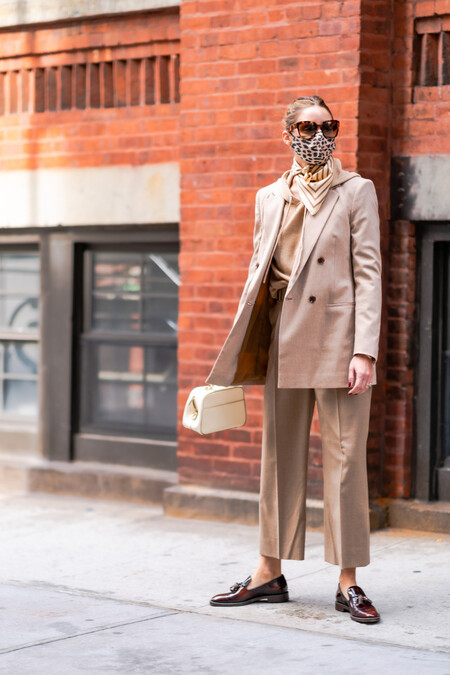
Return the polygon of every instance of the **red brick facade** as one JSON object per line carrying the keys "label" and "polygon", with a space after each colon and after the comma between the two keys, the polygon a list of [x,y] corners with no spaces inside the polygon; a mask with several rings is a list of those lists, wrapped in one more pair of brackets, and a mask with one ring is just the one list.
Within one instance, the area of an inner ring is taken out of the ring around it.
{"label": "red brick facade", "polygon": [[177,159],[179,111],[179,24],[178,9],[160,13],[98,20],[87,20],[66,25],[3,32],[0,44],[0,104],[1,140],[0,169],[4,170],[158,163]]}
{"label": "red brick facade", "polygon": [[[392,97],[391,156],[404,156],[450,153],[450,77],[442,71],[449,67],[440,54],[427,52],[418,42],[417,33],[439,35],[433,31],[450,31],[450,2],[446,0],[435,0],[423,2],[395,2],[392,50]],[[386,303],[388,314],[388,342],[387,349],[388,367],[385,387],[386,425],[383,480],[383,494],[395,497],[411,497],[413,446],[413,402],[415,367],[417,363],[416,338],[416,242],[414,224],[401,221],[392,224],[389,239],[389,264]],[[425,65],[433,62],[433,55],[436,60],[435,82],[423,72]],[[449,39],[444,34],[441,39]]]}
{"label": "red brick facade", "polygon": [[[371,497],[385,496],[406,497],[410,495],[411,477],[415,316],[415,228],[410,222],[390,222],[390,165],[392,155],[449,152],[450,88],[441,78],[438,86],[418,86],[417,30],[427,30],[426,22],[417,27],[417,19],[427,17],[448,31],[450,3],[379,0],[304,3],[260,1],[231,10],[221,1],[184,2],[181,9],[181,176],[181,262],[183,283],[180,307],[179,400],[181,409],[190,386],[203,381],[230,327],[250,256],[255,190],[273,181],[287,166],[290,158],[280,140],[280,120],[285,104],[301,93],[320,93],[343,124],[336,151],[347,169],[355,169],[375,181],[380,203],[384,273],[384,301],[378,386],[374,392],[368,457]],[[250,414],[248,427],[209,438],[196,438],[179,427],[179,473],[181,481],[257,490],[261,434],[261,390],[253,387],[248,393]],[[321,465],[319,427],[315,419],[310,454],[310,496],[321,496]],[[436,67],[449,69],[441,60]]]}

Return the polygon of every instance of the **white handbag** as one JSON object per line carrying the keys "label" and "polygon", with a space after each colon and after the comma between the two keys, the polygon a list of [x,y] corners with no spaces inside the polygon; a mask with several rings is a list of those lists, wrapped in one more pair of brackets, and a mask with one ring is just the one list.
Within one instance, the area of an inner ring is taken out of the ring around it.
{"label": "white handbag", "polygon": [[246,423],[247,415],[243,387],[239,386],[224,387],[212,385],[194,388],[190,393],[183,413],[183,426],[202,435],[242,426]]}

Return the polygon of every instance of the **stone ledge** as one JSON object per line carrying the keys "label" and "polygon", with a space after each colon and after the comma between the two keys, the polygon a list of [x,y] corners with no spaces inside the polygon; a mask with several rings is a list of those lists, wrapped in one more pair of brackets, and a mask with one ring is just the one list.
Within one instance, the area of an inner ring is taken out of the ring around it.
{"label": "stone ledge", "polygon": [[173,517],[206,520],[214,520],[224,522],[234,522],[249,525],[256,525],[258,521],[258,509],[259,505],[258,494],[243,491],[212,488],[206,486],[190,485],[175,485],[164,490],[163,497],[163,503],[164,515]]}
{"label": "stone ledge", "polygon": [[109,500],[117,500],[138,503],[161,504],[164,490],[177,482],[177,476],[175,472],[163,471],[139,467],[131,467],[120,465],[106,465],[99,463],[80,462],[78,463],[50,462],[45,466],[33,467],[29,472],[28,490],[32,492],[43,492],[57,494],[64,494]]}
{"label": "stone ledge", "polygon": [[2,458],[0,462],[0,491],[5,493],[24,492],[42,492],[52,494],[67,495],[108,500],[117,500],[136,503],[161,504],[164,490],[178,482],[176,472],[137,467],[89,462],[68,462],[50,461],[32,462],[8,461]]}
{"label": "stone ledge", "polygon": [[[163,504],[164,514],[168,516],[240,523],[250,525],[258,525],[258,494],[244,491],[219,489],[194,485],[179,485],[176,472],[137,467],[89,462],[67,462],[40,460],[33,458],[19,458],[4,455],[0,457],[0,493],[14,493],[40,492],[108,500],[118,500],[132,503]],[[370,525],[372,531],[388,526],[395,528],[442,533],[450,533],[450,502],[423,503],[417,500],[384,499],[370,504]],[[319,500],[307,500],[307,527],[318,528],[323,526],[323,502]]]}
{"label": "stone ledge", "polygon": [[29,462],[23,461],[23,462],[11,460],[4,461],[3,457],[0,461],[0,492],[4,494],[14,494],[28,492],[28,469],[32,466]]}
{"label": "stone ledge", "polygon": [[388,500],[388,523],[389,527],[450,534],[450,502],[423,502],[416,500],[398,500]]}
{"label": "stone ledge", "polygon": [[[175,485],[164,490],[163,501],[164,514],[168,516],[227,522],[235,522],[247,525],[258,525],[258,509],[259,501],[258,494],[241,491],[217,489],[204,486],[190,485]],[[323,502],[319,500],[307,499],[306,508],[306,522],[308,528],[319,528],[323,526]],[[379,504],[374,504],[370,510],[370,518],[371,530],[381,529],[386,524],[386,508]]]}

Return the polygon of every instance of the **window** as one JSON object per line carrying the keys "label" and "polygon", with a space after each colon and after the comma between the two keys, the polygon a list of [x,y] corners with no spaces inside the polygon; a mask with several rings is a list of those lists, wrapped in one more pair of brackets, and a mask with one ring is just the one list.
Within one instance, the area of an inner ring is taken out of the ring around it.
{"label": "window", "polygon": [[0,416],[9,419],[36,419],[38,414],[39,315],[40,260],[37,251],[4,249],[0,254]]}
{"label": "window", "polygon": [[177,421],[177,333],[179,276],[177,251],[156,246],[145,250],[104,250],[93,247],[83,250],[83,324],[81,336],[80,432],[144,437],[165,440],[175,440]]}
{"label": "window", "polygon": [[432,17],[416,19],[415,24],[415,85],[421,87],[441,86],[450,84],[450,15],[436,15]]}

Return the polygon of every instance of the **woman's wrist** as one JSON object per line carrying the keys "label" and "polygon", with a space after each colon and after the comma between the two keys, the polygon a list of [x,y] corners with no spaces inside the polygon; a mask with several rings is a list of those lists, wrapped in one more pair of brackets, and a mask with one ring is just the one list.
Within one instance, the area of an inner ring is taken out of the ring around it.
{"label": "woman's wrist", "polygon": [[369,360],[372,364],[375,364],[376,360],[374,357],[366,354],[361,353],[357,353],[353,355],[355,356],[359,356],[364,357]]}

